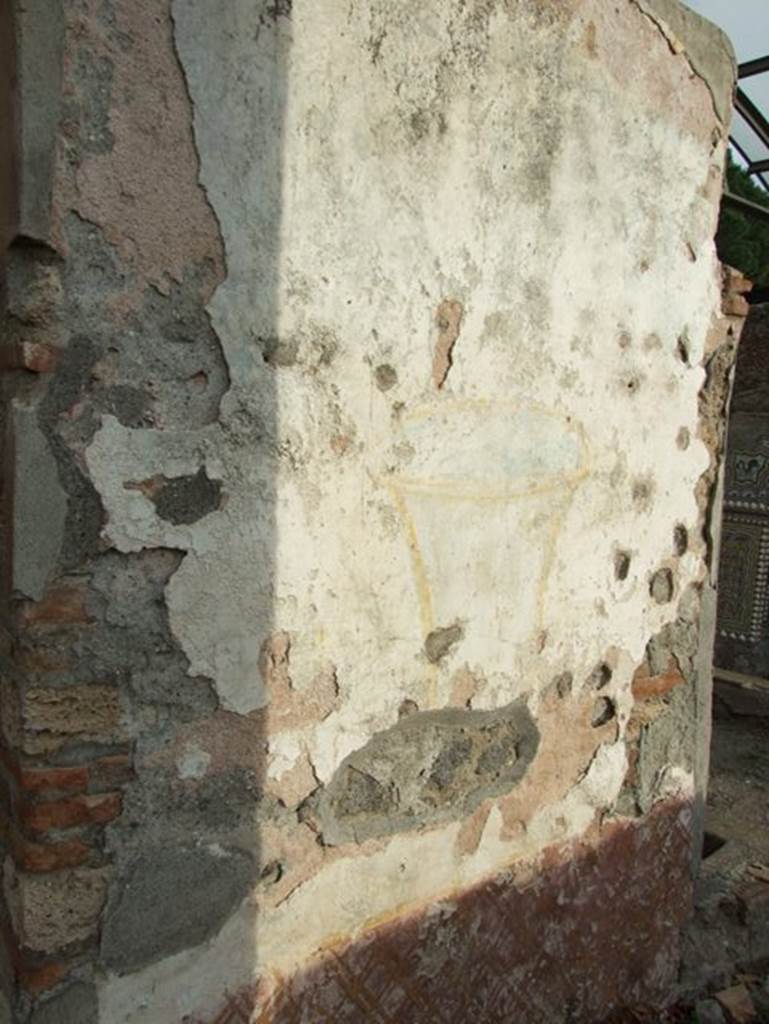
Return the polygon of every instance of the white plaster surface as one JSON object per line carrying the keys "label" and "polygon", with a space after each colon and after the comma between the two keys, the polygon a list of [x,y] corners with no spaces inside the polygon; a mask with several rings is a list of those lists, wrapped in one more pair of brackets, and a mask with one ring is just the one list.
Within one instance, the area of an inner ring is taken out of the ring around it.
{"label": "white plaster surface", "polygon": [[[201,177],[224,234],[229,274],[209,307],[233,379],[217,426],[189,434],[128,429],[107,417],[86,456],[108,513],[107,538],[122,551],[163,544],[188,551],[167,589],[172,625],[196,673],[213,677],[223,706],[243,714],[270,703],[258,670],[259,649],[269,632],[289,632],[291,681],[300,690],[330,661],[336,669],[341,709],[275,748],[272,764],[288,767],[287,751],[306,749],[321,782],[376,730],[392,725],[405,697],[424,709],[449,704],[454,671],[466,664],[486,681],[473,706],[495,707],[527,694],[533,707],[554,675],[569,669],[577,689],[609,648],[620,652],[612,685],[625,719],[630,678],[650,636],[673,617],[686,585],[704,577],[694,490],[709,457],[697,434],[704,340],[720,298],[713,237],[723,143],[707,86],[634,3],[579,2],[466,5],[442,0],[294,1],[291,18],[272,22],[254,0],[174,0],[176,41],[194,104]],[[476,879],[515,859],[582,832],[618,794],[625,769],[624,746],[602,747],[585,779],[557,806],[543,808],[521,840],[502,840],[492,812],[476,854],[463,859],[454,851],[457,826],[395,838],[373,855],[337,860],[258,920],[254,958],[288,970],[328,937]],[[139,1022],[173,1020],[165,1012],[207,1007],[200,967],[223,990],[250,911],[244,910],[207,949],[187,952],[129,979],[112,979],[101,993],[106,1020]],[[166,524],[132,481],[194,472],[203,462],[224,487],[223,508],[188,527]],[[445,382],[438,390],[433,375],[437,307],[450,298],[465,311]],[[465,637],[436,667],[422,653],[428,631],[460,621]],[[650,599],[649,578],[664,563],[675,568],[674,601],[659,606]],[[260,338],[297,346],[292,365],[265,364]],[[696,547],[676,563],[672,548],[675,523],[686,525]],[[394,387],[380,391],[374,370],[385,363],[398,373]],[[632,555],[627,579],[614,579],[616,550]],[[677,338],[688,338],[689,362],[677,356]],[[675,444],[682,426],[693,438],[684,451]]]}

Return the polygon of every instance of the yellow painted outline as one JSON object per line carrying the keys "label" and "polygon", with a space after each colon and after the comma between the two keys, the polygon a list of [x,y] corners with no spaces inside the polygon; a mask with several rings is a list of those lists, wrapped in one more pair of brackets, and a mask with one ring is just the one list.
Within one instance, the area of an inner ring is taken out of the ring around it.
{"label": "yellow painted outline", "polygon": [[[479,487],[477,481],[459,479],[448,481],[440,481],[388,474],[377,478],[379,483],[386,487],[401,518],[412,561],[412,567],[417,593],[422,631],[425,638],[436,627],[432,597],[426,563],[421,550],[413,517],[409,512],[403,495],[410,493],[439,498],[445,501],[469,501],[475,504],[514,502],[519,499],[560,491],[564,498],[562,506],[553,516],[545,540],[542,567],[536,593],[536,619],[533,634],[539,633],[543,626],[545,600],[559,536],[579,484],[590,475],[589,447],[583,426],[566,419],[563,414],[534,403],[518,403],[484,399],[466,399],[424,406],[404,416],[401,423],[424,421],[437,413],[466,409],[476,412],[502,409],[514,413],[529,411],[537,412],[562,423],[568,432],[576,436],[579,443],[579,467],[574,471],[519,487],[499,486],[487,488]],[[430,665],[427,677],[427,707],[435,707],[437,701],[438,667]]]}
{"label": "yellow painted outline", "polygon": [[566,432],[576,436],[579,448],[579,466],[573,472],[533,478],[531,483],[518,486],[502,483],[489,487],[480,487],[478,481],[456,478],[446,481],[400,475],[390,478],[400,490],[433,495],[449,500],[504,501],[519,497],[541,494],[566,487],[579,482],[589,474],[589,445],[582,425],[568,420],[563,414],[536,403],[523,403],[484,399],[465,399],[423,406],[403,416],[400,422],[404,425],[422,422],[439,413],[451,414],[455,411],[481,412],[500,409],[515,414],[529,411],[538,413],[552,420],[560,421]]}

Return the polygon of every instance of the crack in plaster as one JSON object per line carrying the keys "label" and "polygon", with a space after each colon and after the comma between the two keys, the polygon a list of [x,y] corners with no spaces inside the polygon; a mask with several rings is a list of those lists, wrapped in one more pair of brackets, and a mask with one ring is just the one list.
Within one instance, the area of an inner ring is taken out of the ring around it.
{"label": "crack in plaster", "polygon": [[[630,0],[631,4],[654,25],[665,40],[672,54],[683,57],[691,71],[692,76],[700,80],[705,86],[709,94],[715,118],[722,129],[726,128],[728,121],[728,110],[725,117],[722,113],[712,85],[706,73],[700,70],[695,63],[695,59],[683,40],[677,36],[668,22],[650,9],[645,0]],[[733,65],[734,61],[733,56],[723,44],[723,33],[718,33],[723,48]]]}
{"label": "crack in plaster", "polygon": [[[201,192],[215,222],[219,240],[221,267],[221,274],[220,283],[225,282],[229,274],[227,249],[225,244],[222,223],[215,205],[210,198],[209,191],[202,174],[202,163],[195,122],[195,104],[189,82],[188,75],[180,54],[177,39],[177,21],[175,13],[175,2],[172,0],[169,11],[172,27],[170,35],[172,52],[180,73],[185,93],[189,106],[192,147],[196,157],[196,179]],[[211,319],[207,310],[206,315]]]}

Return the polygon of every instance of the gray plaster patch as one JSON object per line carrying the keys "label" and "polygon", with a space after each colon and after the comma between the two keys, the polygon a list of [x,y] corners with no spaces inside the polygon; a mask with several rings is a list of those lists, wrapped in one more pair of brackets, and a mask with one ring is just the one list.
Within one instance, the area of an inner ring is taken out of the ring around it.
{"label": "gray plaster patch", "polygon": [[124,974],[203,942],[218,931],[246,895],[254,876],[254,861],[245,851],[213,845],[208,847],[186,846],[158,846],[145,849],[132,864],[116,896],[107,909],[102,936],[101,959],[108,968],[120,974]]}
{"label": "gray plaster patch", "polygon": [[178,477],[165,481],[152,498],[159,516],[163,519],[174,524],[189,524],[195,522],[219,507],[221,495],[221,482],[208,477],[205,468],[201,466],[197,473],[193,475]]}
{"label": "gray plaster patch", "polygon": [[438,822],[464,818],[485,799],[507,792],[523,777],[537,750],[539,734],[525,703],[516,702],[496,711],[476,711],[452,709],[411,713],[389,729],[376,734],[368,744],[345,759],[318,800],[316,809],[325,843],[334,844],[377,837]]}
{"label": "gray plaster patch", "polygon": [[253,842],[262,794],[256,772],[245,768],[234,768],[228,771],[213,773],[194,779],[180,779],[176,772],[157,769],[141,772],[135,782],[124,791],[124,813],[110,830],[110,844],[125,862],[133,860],[136,825],[144,824],[143,841],[158,846],[174,844],[184,845],[192,835],[199,842],[219,842],[229,845],[249,844]]}
{"label": "gray plaster patch", "polygon": [[665,699],[665,711],[644,727],[641,733],[637,772],[638,772],[637,799],[641,813],[647,813],[659,797],[659,788],[666,769],[671,766],[679,766],[688,771],[693,767],[693,758],[697,742],[697,729],[695,709],[695,691],[692,686],[681,685],[674,688]]}
{"label": "gray plaster patch", "polygon": [[28,1024],[98,1024],[98,1002],[95,988],[87,983],[76,982],[39,1005],[32,1014]]}
{"label": "gray plaster patch", "polygon": [[[58,474],[69,499],[69,507],[61,557],[62,568],[79,567],[85,558],[99,550],[99,535],[104,516],[100,499],[91,481],[81,468],[69,437],[65,441],[60,432],[60,427],[65,420],[63,414],[82,399],[86,381],[91,373],[96,355],[90,336],[73,331],[67,347],[61,351],[56,373],[52,376],[40,405],[40,422],[58,463]],[[91,411],[86,411],[83,416],[71,423],[76,424],[78,442],[91,434],[95,426],[95,419]],[[72,291],[80,295],[76,284]],[[69,288],[75,282],[67,282]]]}
{"label": "gray plaster patch", "polygon": [[72,62],[72,76],[77,86],[77,91],[71,90],[65,101],[64,113],[70,123],[80,123],[79,146],[82,155],[96,155],[109,152],[114,144],[114,139],[110,124],[110,111],[113,87],[113,63],[105,57],[94,54],[90,46],[81,46],[76,48]]}
{"label": "gray plaster patch", "polygon": [[425,641],[425,654],[431,663],[436,664],[452,650],[460,641],[464,634],[461,624],[455,623],[450,626],[436,628],[429,633]]}
{"label": "gray plaster patch", "polygon": [[84,630],[75,645],[85,673],[93,680],[120,679],[129,701],[154,706],[153,721],[161,708],[174,709],[173,714],[179,720],[213,711],[216,705],[216,697],[209,679],[188,673],[189,664],[170,628],[164,595],[169,580],[182,564],[184,556],[178,551],[156,547],[127,555],[110,550],[88,565],[92,574],[91,606],[94,614],[102,623],[98,630]]}
{"label": "gray plaster patch", "polygon": [[14,5],[16,27],[18,108],[23,111],[20,127],[20,179],[18,225],[20,234],[41,241],[47,241],[50,233],[50,217],[56,149],[57,130],[59,125],[62,91],[61,85],[63,64],[64,20],[61,0],[27,0]]}
{"label": "gray plaster patch", "polygon": [[14,454],[13,510],[13,591],[37,601],[42,598],[49,577],[55,572],[62,544],[67,511],[67,499],[59,480],[57,461],[51,451],[48,441],[38,425],[37,409],[13,403],[12,422]]}

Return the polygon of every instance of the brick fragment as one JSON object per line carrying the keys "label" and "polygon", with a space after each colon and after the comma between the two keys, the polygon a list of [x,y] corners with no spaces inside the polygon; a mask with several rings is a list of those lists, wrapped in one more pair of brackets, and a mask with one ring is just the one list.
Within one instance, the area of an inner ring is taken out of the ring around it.
{"label": "brick fragment", "polygon": [[722,267],[723,273],[723,288],[724,292],[735,292],[741,294],[749,293],[753,289],[754,285],[752,281],[739,270],[736,268],[725,265]]}
{"label": "brick fragment", "polygon": [[20,987],[32,996],[36,996],[52,989],[64,979],[72,968],[73,964],[61,961],[50,961],[42,964],[18,964],[16,972]]}
{"label": "brick fragment", "polygon": [[30,793],[39,793],[51,790],[56,791],[81,793],[87,790],[89,778],[89,772],[85,765],[75,767],[54,767],[35,769],[21,769],[18,778],[20,789]]}
{"label": "brick fragment", "polygon": [[32,647],[16,652],[15,659],[17,666],[22,672],[30,674],[35,673],[45,673],[66,672],[72,669],[72,657],[67,653],[59,649],[51,650],[40,647]]}
{"label": "brick fragment", "polygon": [[49,588],[44,598],[39,602],[27,601],[21,602],[17,612],[18,625],[22,627],[40,624],[49,625],[88,624],[91,620],[86,607],[87,587],[85,582],[78,581],[59,585]]}
{"label": "brick fragment", "polygon": [[97,759],[89,767],[89,788],[91,792],[100,792],[106,790],[112,790],[130,781],[134,776],[133,762],[130,753],[121,753]]}
{"label": "brick fragment", "polygon": [[11,850],[17,867],[21,870],[32,873],[40,873],[56,871],[68,868],[78,867],[86,863],[94,854],[93,848],[80,839],[48,844],[31,842],[12,830],[10,841]]}
{"label": "brick fragment", "polygon": [[22,826],[34,833],[45,833],[52,829],[62,829],[95,824],[104,824],[114,819],[120,814],[122,807],[122,798],[119,792],[101,794],[82,795],[71,799],[28,804],[20,810],[19,816]]}
{"label": "brick fragment", "polygon": [[0,372],[6,372],[20,369],[35,373],[51,373],[55,368],[58,360],[59,350],[53,346],[44,342],[28,341],[24,341],[15,344],[11,344],[0,347]]}
{"label": "brick fragment", "polygon": [[728,316],[746,317],[750,309],[749,303],[742,295],[736,294],[728,294],[723,297],[722,306],[723,313]]}
{"label": "brick fragment", "polygon": [[686,681],[672,659],[666,672],[651,676],[645,663],[635,674],[632,683],[632,693],[635,700],[643,700],[664,695],[679,685],[685,684]]}

